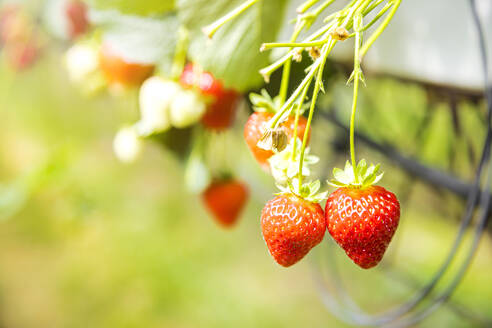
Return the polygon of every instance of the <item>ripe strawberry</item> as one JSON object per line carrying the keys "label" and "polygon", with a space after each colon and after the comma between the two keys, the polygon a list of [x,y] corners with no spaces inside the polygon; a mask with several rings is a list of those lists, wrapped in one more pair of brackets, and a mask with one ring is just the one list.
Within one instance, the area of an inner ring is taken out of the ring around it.
{"label": "ripe strawberry", "polygon": [[230,227],[234,225],[238,218],[241,211],[246,203],[248,196],[248,187],[243,183],[233,179],[213,182],[204,192],[202,196],[203,201],[208,210],[213,214],[217,222],[224,227]]}
{"label": "ripe strawberry", "polygon": [[262,210],[261,221],[262,233],[270,253],[277,263],[285,267],[289,267],[303,258],[310,250],[321,242],[324,236],[326,228],[323,210],[319,204],[305,199],[292,193],[285,193],[278,196],[268,202]]}
{"label": "ripe strawberry", "polygon": [[[356,172],[360,177],[360,185],[355,185],[351,183],[347,186],[339,188],[329,196],[325,209],[326,222],[329,232],[334,239],[345,251],[348,256],[361,268],[368,269],[377,265],[381,260],[398,226],[400,215],[400,205],[395,195],[382,187],[373,185],[381,176],[376,176],[378,168],[373,166],[367,169],[364,161],[363,165],[359,164]],[[337,174],[339,178],[347,177],[348,170],[343,171],[339,170]],[[352,166],[346,166],[351,170]]]}
{"label": "ripe strawberry", "polygon": [[0,44],[5,45],[14,43],[23,42],[31,38],[33,26],[33,23],[19,5],[11,3],[5,5],[0,8]]}
{"label": "ripe strawberry", "polygon": [[[258,162],[264,169],[268,170],[269,165],[268,160],[274,153],[271,151],[262,149],[257,146],[258,142],[262,137],[265,131],[265,126],[267,123],[274,115],[273,113],[265,112],[254,112],[249,118],[244,129],[244,138],[251,152]],[[285,130],[289,139],[293,137],[294,133],[295,117],[290,115],[289,118],[284,122],[281,125]],[[306,128],[307,120],[301,115],[298,123],[297,136],[302,139]]]}
{"label": "ripe strawberry", "polygon": [[153,73],[154,67],[153,65],[149,65],[137,63],[131,63],[124,60],[119,56],[115,54],[109,45],[103,45],[101,49],[99,60],[100,67],[109,82],[114,83],[121,84],[125,86],[136,86],[140,84]]}
{"label": "ripe strawberry", "polygon": [[208,96],[213,100],[207,105],[207,110],[201,120],[202,124],[209,129],[219,130],[223,130],[231,126],[235,116],[239,94],[235,91],[231,89],[225,89],[223,85],[219,80],[215,79],[211,73],[200,71],[192,64],[186,65],[180,78],[180,81],[183,86],[188,88],[196,86],[204,96]]}
{"label": "ripe strawberry", "polygon": [[9,64],[14,70],[19,71],[25,70],[33,65],[39,57],[40,51],[39,47],[34,40],[23,42],[19,42],[12,44],[5,48],[5,53]]}
{"label": "ripe strawberry", "polygon": [[71,0],[66,3],[65,8],[65,14],[67,18],[68,28],[68,32],[69,36],[73,39],[85,33],[89,27],[89,23],[87,15],[87,5],[83,2],[79,0]]}

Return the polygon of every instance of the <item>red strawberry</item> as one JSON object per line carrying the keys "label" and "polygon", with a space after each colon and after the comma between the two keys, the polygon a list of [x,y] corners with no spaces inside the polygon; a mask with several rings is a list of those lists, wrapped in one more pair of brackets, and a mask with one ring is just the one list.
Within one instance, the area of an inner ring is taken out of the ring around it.
{"label": "red strawberry", "polygon": [[373,185],[361,188],[347,187],[338,188],[328,199],[325,208],[326,222],[329,232],[334,239],[345,251],[348,256],[361,268],[368,269],[377,265],[381,260],[398,226],[400,215],[400,205],[395,195],[382,187]]}
{"label": "red strawberry", "polygon": [[[249,118],[244,129],[244,138],[251,152],[261,166],[267,170],[269,166],[268,159],[273,155],[272,151],[259,148],[257,144],[265,132],[265,125],[274,115],[273,113],[265,112],[254,112]],[[287,120],[281,124],[287,134],[289,139],[293,137],[294,133],[295,117],[290,115]],[[302,140],[306,128],[307,120],[301,115],[299,119],[297,132],[297,136]]]}
{"label": "red strawberry", "polygon": [[261,224],[263,236],[270,253],[274,258],[276,262],[285,267],[289,267],[303,258],[310,250],[321,242],[324,236],[326,228],[324,214],[320,205],[314,202],[311,202],[292,193],[287,193],[278,196],[268,202],[263,209],[261,217]]}
{"label": "red strawberry", "polygon": [[153,65],[149,65],[137,63],[131,63],[124,60],[119,56],[114,53],[110,46],[104,44],[101,49],[99,61],[100,61],[100,66],[104,74],[110,83],[118,83],[127,86],[138,86],[153,73],[154,67]]}
{"label": "red strawberry", "polygon": [[197,87],[203,95],[211,97],[212,101],[208,104],[206,112],[202,118],[202,124],[208,128],[216,130],[223,130],[231,126],[235,116],[239,94],[235,91],[231,89],[225,89],[223,85],[219,80],[215,79],[211,73],[200,71],[191,64],[186,65],[180,78],[181,84],[185,87]]}
{"label": "red strawberry", "polygon": [[75,38],[86,32],[89,26],[89,23],[87,15],[87,8],[86,4],[79,0],[73,0],[66,3],[65,12],[67,19],[69,30],[68,32],[71,39]]}
{"label": "red strawberry", "polygon": [[18,42],[11,45],[5,48],[6,57],[10,65],[13,69],[17,71],[21,71],[26,69],[32,66],[39,57],[40,49],[34,40],[24,42]]}
{"label": "red strawberry", "polygon": [[204,203],[207,208],[214,216],[217,222],[224,227],[230,227],[234,225],[238,218],[241,211],[246,203],[248,196],[248,189],[246,185],[236,180],[227,180],[225,181],[218,181],[211,184],[204,192],[202,196]]}

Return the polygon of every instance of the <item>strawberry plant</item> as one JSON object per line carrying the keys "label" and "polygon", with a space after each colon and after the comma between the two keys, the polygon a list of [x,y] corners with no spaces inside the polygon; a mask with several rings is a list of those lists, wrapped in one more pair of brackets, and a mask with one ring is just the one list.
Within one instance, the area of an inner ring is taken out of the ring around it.
{"label": "strawberry plant", "polygon": [[[324,91],[323,75],[328,57],[337,43],[354,39],[354,67],[347,84],[353,83],[353,98],[350,122],[350,161],[344,171],[334,168],[334,179],[328,183],[338,188],[330,197],[326,206],[326,224],[331,235],[361,268],[371,268],[380,261],[397,227],[400,214],[398,201],[393,194],[373,185],[383,177],[378,174],[379,165],[367,167],[365,159],[356,164],[354,138],[357,101],[360,83],[365,83],[361,62],[368,50],[390,22],[400,4],[400,0],[389,0],[370,21],[364,19],[384,1],[353,0],[342,9],[334,12],[325,18],[321,27],[299,42],[300,33],[307,30],[334,1],[323,1],[309,0],[297,8],[298,14],[290,42],[274,43],[263,43],[261,51],[277,48],[287,48],[287,52],[273,63],[261,69],[260,73],[267,83],[274,71],[282,68],[282,79],[278,95],[272,99],[267,95],[252,95],[252,103],[263,112],[273,109],[274,114],[254,113],[245,126],[245,140],[260,164],[266,166],[267,160],[275,153],[289,152],[287,156],[280,156],[274,161],[277,173],[280,166],[282,174],[273,174],[282,191],[274,203],[283,203],[272,207],[271,202],[266,205],[261,221],[263,227],[273,221],[272,227],[282,227],[272,235],[270,229],[263,229],[263,235],[271,254],[281,265],[288,266],[294,264],[322,239],[323,235],[317,233],[318,226],[304,232],[301,227],[296,227],[297,222],[317,222],[310,211],[305,211],[306,203],[315,204],[323,199],[324,193],[318,194],[319,182],[302,183],[310,175],[305,173],[306,147],[309,139],[312,121],[319,93]],[[260,0],[248,0],[218,20],[203,28],[204,33],[213,38],[215,33],[255,5],[263,6]],[[312,60],[302,81],[288,97],[288,90],[292,61],[299,61],[306,51]],[[370,26],[378,23],[387,11],[386,16],[365,42],[363,37]],[[300,114],[310,92],[308,117],[306,122]],[[289,137],[292,143],[291,149],[285,150]],[[323,214],[322,209],[315,209],[316,214]],[[299,169],[292,170],[289,162]],[[297,156],[297,142],[301,145]]]}
{"label": "strawberry plant", "polygon": [[[326,229],[353,261],[363,268],[371,268],[380,261],[398,225],[400,204],[392,193],[376,185],[380,180],[379,164],[368,166],[363,158],[357,165],[354,138],[357,103],[360,84],[365,84],[361,63],[365,55],[390,22],[402,0],[354,0],[346,2],[341,9],[330,11],[335,0],[307,0],[299,5],[289,41],[275,42],[282,23],[282,19],[271,19],[286,11],[287,2],[280,0],[215,1],[197,0],[178,0],[165,3],[146,1],[137,6],[129,4],[124,0],[106,2],[91,0],[91,15],[82,14],[87,10],[80,3],[72,1],[66,11],[73,38],[87,32],[67,54],[66,63],[73,80],[93,91],[107,85],[119,85],[138,88],[139,120],[118,133],[114,143],[115,153],[124,162],[134,161],[140,153],[142,139],[162,141],[174,131],[186,131],[191,136],[185,177],[190,189],[203,195],[206,207],[226,226],[234,223],[247,194],[241,183],[217,178],[232,173],[223,156],[210,156],[208,148],[217,142],[224,144],[216,135],[225,135],[234,122],[241,93],[261,86],[261,77],[267,84],[274,72],[281,71],[280,89],[250,93],[249,98],[254,110],[245,124],[243,135],[247,146],[260,166],[273,177],[280,190],[276,198],[266,205],[261,218],[263,236],[272,256],[283,266],[289,266],[297,262],[322,240]],[[321,183],[311,177],[310,166],[320,161],[308,148],[319,94],[326,88],[323,79],[329,58],[334,48],[341,42],[353,42],[353,69],[347,84],[353,85],[353,92],[350,120],[349,160],[344,170],[335,168],[328,184],[338,189],[328,198],[325,210],[319,205],[328,194],[320,191]],[[291,85],[292,67],[304,57],[311,61],[298,85]],[[85,23],[82,17],[89,17],[91,21]],[[120,11],[111,11],[107,8],[116,8]]]}

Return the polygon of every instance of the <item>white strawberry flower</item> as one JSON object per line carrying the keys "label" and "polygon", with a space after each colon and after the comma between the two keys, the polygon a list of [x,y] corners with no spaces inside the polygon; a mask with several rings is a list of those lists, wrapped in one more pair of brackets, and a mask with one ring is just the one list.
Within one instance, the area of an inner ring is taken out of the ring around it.
{"label": "white strawberry flower", "polygon": [[139,156],[141,152],[142,148],[142,141],[139,136],[136,130],[133,126],[122,128],[118,131],[114,139],[113,144],[113,149],[116,156],[121,162],[128,163],[135,161]]}
{"label": "white strawberry flower", "polygon": [[181,128],[187,127],[196,123],[201,119],[206,110],[206,104],[203,100],[195,91],[191,90],[182,90],[174,99],[171,105],[170,112],[170,119],[171,123],[174,127]]}
{"label": "white strawberry flower", "polygon": [[[294,147],[294,138],[292,138],[286,148],[282,151],[275,154],[268,159],[270,166],[271,173],[277,184],[282,185],[287,185],[287,183],[297,176],[299,172],[299,164],[302,145],[302,141],[298,138],[295,144],[296,148],[295,155],[292,159],[292,154]],[[308,154],[310,150],[308,146],[305,150],[303,165],[303,176],[308,177],[311,173],[309,167],[309,165],[317,163],[320,159],[316,156]]]}
{"label": "white strawberry flower", "polygon": [[80,83],[88,81],[99,69],[99,54],[96,46],[90,43],[85,42],[76,44],[69,48],[65,55],[65,65],[68,71],[69,77],[73,82]]}
{"label": "white strawberry flower", "polygon": [[141,118],[138,124],[138,130],[141,135],[148,135],[159,132],[162,132],[170,128],[170,108],[176,96],[181,93],[182,87],[176,82],[162,78],[163,77],[154,76],[147,79],[142,85],[140,90],[139,99]]}

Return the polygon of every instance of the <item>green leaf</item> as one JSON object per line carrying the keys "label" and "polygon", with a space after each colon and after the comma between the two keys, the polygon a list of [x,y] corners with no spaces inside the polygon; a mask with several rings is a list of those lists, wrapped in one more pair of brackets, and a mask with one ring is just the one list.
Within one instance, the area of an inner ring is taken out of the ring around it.
{"label": "green leaf", "polygon": [[345,184],[349,184],[352,183],[352,179],[351,178],[345,171],[338,168],[334,168],[333,171],[333,175],[336,180]]}
{"label": "green leaf", "polygon": [[177,0],[178,15],[182,23],[192,31],[189,57],[223,81],[227,87],[231,87],[239,91],[246,91],[262,84],[262,79],[258,71],[269,63],[269,54],[258,52],[262,43],[269,41],[275,41],[281,25],[287,1],[283,0],[276,0],[260,1],[247,10],[232,21],[225,24],[214,36],[210,41],[200,30],[205,26],[213,22],[241,4],[243,0]]}
{"label": "green leaf", "polygon": [[162,64],[169,67],[173,59],[179,24],[177,17],[172,15],[167,15],[161,18],[156,18],[126,15],[124,15],[116,11],[93,11],[91,14],[91,20],[103,30],[103,42],[110,44],[114,52],[130,62],[149,64]]}
{"label": "green leaf", "polygon": [[85,0],[89,5],[99,9],[115,9],[123,13],[130,14],[140,15],[161,14],[169,12],[175,8],[175,0]]}
{"label": "green leaf", "polygon": [[366,173],[367,169],[367,164],[365,160],[366,159],[361,159],[363,160],[360,160],[357,166],[357,172],[359,176],[364,177]]}

